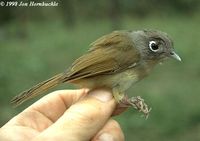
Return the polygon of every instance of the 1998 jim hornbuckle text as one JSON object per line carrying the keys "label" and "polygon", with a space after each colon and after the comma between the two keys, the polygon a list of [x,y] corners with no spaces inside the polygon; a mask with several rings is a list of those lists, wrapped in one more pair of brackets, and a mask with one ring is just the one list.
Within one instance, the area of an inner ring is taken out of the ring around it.
{"label": "1998 jim hornbuckle text", "polygon": [[37,2],[33,1],[28,2],[20,1],[7,1],[6,3],[5,1],[5,6],[9,7],[13,7],[17,6],[26,7],[30,6],[31,7],[35,7],[40,6],[38,7],[43,6],[58,6],[58,2],[54,1],[50,2],[43,2],[45,1],[41,2]]}

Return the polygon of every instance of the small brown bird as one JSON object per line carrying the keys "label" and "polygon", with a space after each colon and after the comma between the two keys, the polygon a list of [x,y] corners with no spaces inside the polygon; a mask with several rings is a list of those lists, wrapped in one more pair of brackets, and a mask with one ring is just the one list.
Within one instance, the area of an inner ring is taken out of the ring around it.
{"label": "small brown bird", "polygon": [[[137,97],[133,100],[128,99],[124,100],[124,92],[133,84],[134,84],[149,74],[149,73],[155,65],[167,58],[173,58],[177,60],[181,61],[180,57],[176,54],[173,47],[173,43],[166,33],[160,31],[152,30],[141,30],[137,31],[115,31],[98,39],[90,45],[91,47],[88,52],[76,60],[74,62],[66,71],[38,84],[14,97],[11,102],[16,106],[19,105],[25,101],[42,93],[49,89],[54,87],[59,84],[69,82],[86,88],[93,89],[100,87],[107,87],[112,89],[113,95],[117,102],[121,103],[125,103],[129,100],[130,104],[135,104],[134,102],[139,100],[138,105],[136,103],[136,107],[141,106],[141,99]],[[145,109],[143,107],[138,109]]]}

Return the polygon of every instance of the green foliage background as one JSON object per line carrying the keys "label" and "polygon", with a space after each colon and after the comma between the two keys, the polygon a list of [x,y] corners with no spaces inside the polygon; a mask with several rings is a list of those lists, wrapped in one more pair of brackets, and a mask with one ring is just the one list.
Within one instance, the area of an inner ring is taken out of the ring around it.
{"label": "green foliage background", "polygon": [[[167,32],[174,40],[176,50],[183,60],[181,63],[173,60],[169,60],[160,65],[155,68],[151,75],[127,91],[128,95],[141,95],[152,108],[152,110],[148,120],[143,119],[140,114],[131,109],[116,118],[120,123],[124,132],[127,141],[147,141],[151,140],[176,141],[195,141],[200,140],[200,88],[199,84],[200,80],[200,27],[199,2],[194,0],[179,0],[159,2],[155,0],[151,3],[145,0],[139,1],[133,1],[125,0],[124,2],[120,1],[120,15],[118,18],[119,24],[118,29],[122,29],[135,30],[148,28],[161,30]],[[62,2],[59,3],[59,7],[10,8],[11,13],[18,11],[19,15],[15,15],[8,19],[6,18],[8,13],[3,13],[1,19],[0,32],[0,125],[5,124],[8,120],[39,98],[37,98],[24,104],[20,107],[16,109],[12,108],[9,102],[12,97],[27,88],[58,73],[63,71],[78,57],[88,50],[89,44],[99,37],[112,31],[118,23],[113,24],[113,20],[108,16],[109,4],[104,0],[96,2],[89,0],[85,2],[72,1],[71,4],[74,8],[73,14],[75,19],[72,23],[68,23],[62,15]],[[53,90],[60,89],[70,89],[75,87],[68,85],[63,85]],[[20,13],[24,13],[24,11],[28,13],[27,19],[19,18]],[[0,9],[1,12],[9,12],[5,9]]]}

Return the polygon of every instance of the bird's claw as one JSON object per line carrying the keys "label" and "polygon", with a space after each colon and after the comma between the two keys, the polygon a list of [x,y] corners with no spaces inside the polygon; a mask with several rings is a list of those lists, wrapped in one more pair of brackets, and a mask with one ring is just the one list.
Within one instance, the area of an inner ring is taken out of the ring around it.
{"label": "bird's claw", "polygon": [[151,108],[148,108],[148,106],[140,96],[135,96],[137,97],[133,97],[129,98],[125,97],[120,101],[120,105],[121,104],[125,107],[131,107],[129,106],[133,107],[140,112],[141,112],[143,113],[145,118],[147,119],[151,110]]}

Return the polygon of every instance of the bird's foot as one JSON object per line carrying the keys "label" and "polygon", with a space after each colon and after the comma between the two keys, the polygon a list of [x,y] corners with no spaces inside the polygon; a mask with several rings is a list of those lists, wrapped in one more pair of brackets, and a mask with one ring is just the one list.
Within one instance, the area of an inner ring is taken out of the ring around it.
{"label": "bird's foot", "polygon": [[152,109],[147,107],[149,106],[144,102],[144,99],[143,99],[139,96],[128,98],[127,96],[123,96],[125,97],[120,101],[120,107],[133,107],[140,112],[142,112],[144,115],[146,119],[147,119],[151,110]]}

